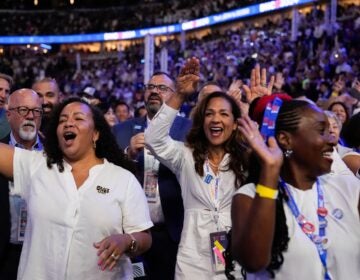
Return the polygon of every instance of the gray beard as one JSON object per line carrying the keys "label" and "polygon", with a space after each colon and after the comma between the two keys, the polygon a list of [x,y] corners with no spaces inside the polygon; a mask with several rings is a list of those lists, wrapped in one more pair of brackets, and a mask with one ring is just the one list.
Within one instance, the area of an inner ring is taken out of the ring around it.
{"label": "gray beard", "polygon": [[157,113],[160,108],[160,106],[156,105],[147,104],[146,107],[147,111],[149,115],[153,116]]}
{"label": "gray beard", "polygon": [[35,139],[37,135],[37,133],[36,129],[30,130],[25,130],[21,128],[19,130],[19,134],[20,138],[24,140],[25,141],[30,141]]}

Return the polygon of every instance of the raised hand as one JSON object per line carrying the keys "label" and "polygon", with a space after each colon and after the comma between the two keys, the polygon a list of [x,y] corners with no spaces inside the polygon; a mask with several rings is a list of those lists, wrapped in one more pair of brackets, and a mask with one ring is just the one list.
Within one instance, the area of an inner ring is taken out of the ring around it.
{"label": "raised hand", "polygon": [[250,105],[246,102],[243,102],[242,99],[242,92],[243,82],[240,80],[233,80],[227,92],[227,94],[234,98],[237,104],[241,111],[242,115],[243,116],[248,114],[249,106]]}
{"label": "raised hand", "polygon": [[264,68],[260,70],[260,66],[257,64],[254,69],[253,68],[251,72],[250,83],[250,88],[247,84],[243,86],[246,96],[247,102],[250,103],[255,99],[258,97],[261,97],[265,95],[270,95],[272,94],[272,90],[274,83],[274,76],[271,76],[270,79],[269,83],[267,83],[267,76],[266,69]]}
{"label": "raised hand", "polygon": [[179,94],[187,96],[196,92],[198,83],[200,78],[200,64],[199,60],[195,57],[193,57],[186,60],[185,64],[180,71],[180,73],[177,78],[176,81],[176,90],[177,94]]}
{"label": "raised hand", "polygon": [[274,167],[280,169],[283,162],[283,154],[276,141],[274,137],[270,137],[267,143],[265,142],[258,129],[258,125],[247,116],[238,119],[238,128],[241,133],[245,138],[251,148],[256,154],[259,158],[262,165]]}

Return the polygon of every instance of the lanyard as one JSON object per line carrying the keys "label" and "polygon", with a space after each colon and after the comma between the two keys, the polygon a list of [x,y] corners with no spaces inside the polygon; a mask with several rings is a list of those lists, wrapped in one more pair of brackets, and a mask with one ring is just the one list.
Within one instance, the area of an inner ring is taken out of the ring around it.
{"label": "lanyard", "polygon": [[268,137],[276,135],[275,134],[275,125],[278,114],[281,106],[283,102],[280,98],[276,97],[273,101],[268,103],[265,109],[262,123],[260,131],[262,136],[267,141]]}
{"label": "lanyard", "polygon": [[218,229],[219,229],[218,221],[219,217],[219,212],[218,214],[219,208],[219,202],[220,204],[219,197],[219,184],[220,182],[219,171],[215,178],[210,173],[210,169],[208,160],[207,158],[205,162],[206,170],[206,174],[204,180],[205,183],[210,186],[210,194],[212,199],[214,203],[215,209],[214,219]]}
{"label": "lanyard", "polygon": [[[217,211],[219,206],[219,185],[220,179],[219,175],[216,175],[215,179],[210,173],[210,169],[208,160],[207,158],[205,163],[206,167],[206,175],[204,180],[206,184],[210,185],[211,189],[210,188],[210,193],[215,206],[215,211]],[[212,182],[215,182],[213,185]]]}
{"label": "lanyard", "polygon": [[327,210],[324,205],[324,196],[322,188],[317,178],[316,183],[317,187],[318,203],[318,207],[317,211],[319,224],[319,233],[317,236],[314,232],[315,230],[315,226],[307,220],[305,216],[301,214],[293,197],[289,188],[286,183],[282,180],[280,181],[280,185],[288,196],[287,204],[296,220],[302,230],[316,246],[319,256],[325,271],[324,279],[327,280],[331,280],[331,279],[328,273],[326,260],[327,256],[327,250],[324,246],[329,241],[326,237],[326,233],[327,221],[325,217],[327,216]]}

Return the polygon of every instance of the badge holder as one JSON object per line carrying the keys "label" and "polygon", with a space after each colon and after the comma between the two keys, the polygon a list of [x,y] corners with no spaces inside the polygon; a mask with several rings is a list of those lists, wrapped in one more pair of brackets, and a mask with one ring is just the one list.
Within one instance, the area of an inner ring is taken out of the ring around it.
{"label": "badge holder", "polygon": [[24,239],[25,233],[27,221],[27,208],[25,203],[22,203],[20,207],[19,217],[18,218],[18,230],[17,235],[18,241],[22,241],[23,243]]}
{"label": "badge holder", "polygon": [[145,195],[147,199],[148,203],[156,203],[157,199],[158,176],[157,173],[156,173],[152,171],[145,171],[144,178],[144,189]]}
{"label": "badge holder", "polygon": [[213,269],[216,274],[224,273],[225,271],[225,260],[223,254],[223,253],[226,249],[228,244],[227,236],[227,232],[226,231],[222,231],[220,232],[216,232],[210,233],[210,243],[211,253],[212,263]]}

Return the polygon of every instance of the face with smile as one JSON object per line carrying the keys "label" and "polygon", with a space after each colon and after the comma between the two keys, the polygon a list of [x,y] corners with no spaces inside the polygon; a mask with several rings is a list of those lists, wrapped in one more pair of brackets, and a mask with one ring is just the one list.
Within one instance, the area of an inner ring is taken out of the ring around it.
{"label": "face with smile", "polygon": [[95,156],[95,151],[92,144],[99,139],[99,134],[95,129],[93,117],[91,110],[87,105],[80,102],[73,102],[64,107],[60,114],[57,130],[57,136],[60,148],[66,160],[70,162],[82,159],[91,156]]}
{"label": "face with smile", "polygon": [[338,117],[340,121],[341,121],[343,125],[347,119],[346,108],[344,108],[344,106],[340,104],[335,104],[331,107],[331,111],[335,113]]}
{"label": "face with smile", "polygon": [[232,107],[229,101],[224,98],[220,97],[214,97],[209,100],[205,110],[203,128],[206,137],[210,146],[216,147],[223,146],[229,139],[237,127],[232,110]]}
{"label": "face with smile", "polygon": [[300,122],[298,129],[293,133],[291,135],[291,148],[293,151],[291,158],[299,168],[301,168],[314,176],[319,176],[327,173],[331,171],[332,157],[331,157],[336,141],[334,135],[330,134],[328,120],[325,114],[319,109],[314,107],[310,107],[305,110]]}
{"label": "face with smile", "polygon": [[36,91],[39,96],[43,102],[44,117],[48,117],[50,115],[55,105],[59,103],[60,92],[57,83],[53,80],[45,80],[37,82],[32,86],[32,90]]}

